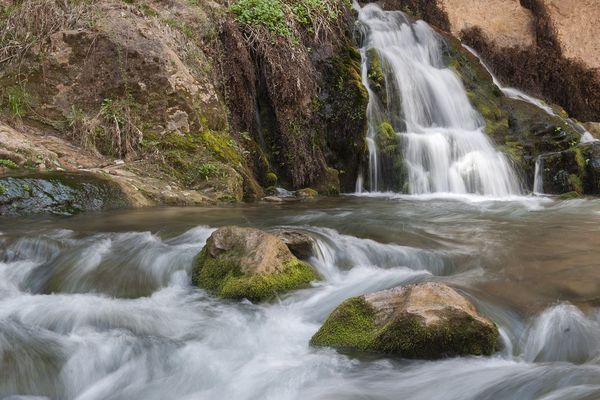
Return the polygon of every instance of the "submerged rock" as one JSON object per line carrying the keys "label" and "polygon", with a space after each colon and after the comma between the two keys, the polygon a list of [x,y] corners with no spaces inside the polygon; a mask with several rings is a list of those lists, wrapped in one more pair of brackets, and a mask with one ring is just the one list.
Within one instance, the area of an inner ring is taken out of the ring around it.
{"label": "submerged rock", "polygon": [[317,346],[328,346],[340,349],[376,352],[398,355],[407,358],[417,358],[432,359],[448,356],[477,355],[489,355],[494,352],[499,330],[493,322],[480,315],[469,301],[449,286],[437,283],[423,283],[414,285],[408,285],[348,299],[335,309],[311,340],[311,344]]}
{"label": "submerged rock", "polygon": [[287,291],[304,287],[318,278],[317,274],[311,266],[299,260],[291,253],[286,244],[274,235],[257,229],[230,226],[221,228],[214,232],[208,240],[204,248],[197,258],[192,276],[193,284],[215,293],[221,297],[237,299],[248,299],[252,301],[261,301]]}

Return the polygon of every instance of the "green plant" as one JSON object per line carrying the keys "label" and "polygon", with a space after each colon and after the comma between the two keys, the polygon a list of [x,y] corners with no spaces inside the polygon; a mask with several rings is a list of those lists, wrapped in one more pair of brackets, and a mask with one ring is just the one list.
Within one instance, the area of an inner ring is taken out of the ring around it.
{"label": "green plant", "polygon": [[17,118],[22,118],[25,114],[26,100],[26,96],[25,92],[21,86],[14,86],[7,89],[7,99],[10,113]]}
{"label": "green plant", "polygon": [[213,164],[209,163],[207,163],[200,165],[197,169],[198,175],[203,179],[207,180],[210,178],[209,177],[217,175],[219,168]]}
{"label": "green plant", "polygon": [[4,159],[0,159],[0,166],[6,167],[7,168],[14,169],[18,168],[18,165],[14,162],[12,160]]}
{"label": "green plant", "polygon": [[4,195],[7,191],[6,187],[1,183],[0,184],[0,195]]}
{"label": "green plant", "polygon": [[264,26],[270,31],[284,37],[291,37],[292,34],[286,22],[282,1],[278,0],[239,0],[228,8],[234,14],[237,21],[243,24],[252,25],[260,25]]}
{"label": "green plant", "polygon": [[139,116],[134,111],[138,105],[129,97],[126,98],[114,100],[106,98],[102,101],[99,114],[104,119],[105,125],[101,130],[96,129],[96,136],[98,140],[104,142],[104,149],[103,153],[110,154],[121,157],[135,153],[144,135],[138,127],[139,123]]}
{"label": "green plant", "polygon": [[301,0],[296,2],[292,7],[292,11],[296,20],[302,25],[306,27],[315,27],[319,22],[323,18],[327,20],[332,21],[336,19],[339,14],[329,1],[317,0]]}

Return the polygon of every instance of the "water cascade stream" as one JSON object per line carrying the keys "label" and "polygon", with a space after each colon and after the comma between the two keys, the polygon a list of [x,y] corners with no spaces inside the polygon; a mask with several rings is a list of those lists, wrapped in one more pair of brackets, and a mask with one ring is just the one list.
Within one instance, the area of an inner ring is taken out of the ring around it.
{"label": "water cascade stream", "polygon": [[[384,173],[391,173],[382,170],[379,150],[377,144],[382,124],[388,123],[400,137],[407,182],[405,191],[411,194],[444,193],[470,193],[498,197],[513,195],[520,192],[519,182],[505,156],[496,150],[483,131],[484,121],[471,105],[460,79],[444,63],[442,51],[442,38],[423,21],[412,22],[400,11],[384,11],[375,4],[369,4],[362,7],[356,6],[359,13],[359,22],[363,32],[362,63],[362,79],[369,92],[368,116],[369,182],[369,191],[389,190],[384,183]],[[378,59],[385,78],[385,102],[378,96],[371,84],[369,67],[375,54]]]}
{"label": "water cascade stream", "polygon": [[534,180],[533,193],[535,195],[539,195],[543,194],[543,175],[544,161],[542,157],[538,155],[535,162]]}
{"label": "water cascade stream", "polygon": [[[527,200],[531,205],[502,201],[481,205],[440,200],[404,199],[401,203],[359,197],[334,200],[330,206],[251,207],[195,210],[167,209],[78,217],[74,219],[4,220],[0,231],[0,398],[14,400],[52,399],[71,400],[328,400],[389,399],[430,400],[590,400],[600,398],[600,315],[596,308],[584,313],[569,303],[555,304],[556,299],[573,300],[597,296],[597,244],[600,239],[598,203],[579,203],[574,207],[555,206],[535,197]],[[446,282],[467,293],[481,311],[497,323],[502,335],[498,352],[491,357],[468,357],[427,361],[348,353],[308,345],[311,337],[335,307],[349,297],[410,283],[429,280]],[[189,284],[194,258],[217,225],[243,224],[250,220],[264,227],[296,226],[315,239],[314,256],[309,259],[323,278],[310,287],[262,304],[222,300]],[[568,273],[564,262],[594,266]],[[577,243],[577,255],[566,241]],[[540,257],[552,250],[557,257]],[[402,224],[389,223],[391,216]]]}

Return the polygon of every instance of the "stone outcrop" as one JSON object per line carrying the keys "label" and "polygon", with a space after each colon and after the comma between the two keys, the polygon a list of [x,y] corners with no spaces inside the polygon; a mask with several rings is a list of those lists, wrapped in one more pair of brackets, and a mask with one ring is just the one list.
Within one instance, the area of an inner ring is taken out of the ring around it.
{"label": "stone outcrop", "polygon": [[288,248],[292,253],[292,254],[301,259],[306,259],[314,255],[314,239],[304,231],[287,228],[278,228],[270,231],[273,234],[279,238]]}
{"label": "stone outcrop", "polygon": [[118,184],[109,179],[104,179],[92,174],[84,173],[39,173],[13,177],[0,178],[0,216],[19,216],[37,214],[71,215],[86,211],[100,211],[128,207],[130,203],[127,197]]}
{"label": "stone outcrop", "polygon": [[310,265],[297,259],[290,251],[285,243],[272,234],[257,229],[231,226],[218,229],[211,235],[202,251],[197,258],[192,276],[192,283],[223,298],[242,299],[248,299],[252,301],[259,301],[266,300],[287,291],[308,286],[310,282],[318,279],[318,275]]}
{"label": "stone outcrop", "polygon": [[541,161],[543,184],[543,192],[550,194],[560,194],[572,196],[589,195],[600,195],[600,142],[592,142],[575,147],[564,151],[546,154],[541,157]]}
{"label": "stone outcrop", "polygon": [[417,358],[432,359],[448,356],[481,355],[489,355],[494,352],[498,335],[497,327],[493,322],[479,314],[469,301],[453,289],[443,284],[435,283],[412,284],[348,299],[335,309],[311,340],[311,344],[317,346],[327,346],[345,350],[374,352],[397,355],[407,358]]}
{"label": "stone outcrop", "polygon": [[[161,204],[182,205],[251,200],[264,196],[263,188],[276,184],[291,189],[314,187],[325,196],[351,190],[366,153],[366,92],[360,81],[360,57],[353,43],[353,16],[349,3],[332,1],[329,8],[316,8],[310,15],[318,20],[301,21],[292,15],[284,17],[290,36],[268,30],[259,23],[238,21],[226,1],[190,2],[185,0],[120,2],[104,1],[62,2],[51,0],[30,0],[9,6],[0,17],[0,83],[3,89],[0,99],[0,120],[3,126],[16,132],[20,148],[32,150],[31,157],[14,151],[14,140],[0,141],[0,159],[15,161],[18,168],[0,172],[8,175],[22,172],[33,161],[35,169],[52,171],[111,170],[110,175],[136,197],[133,206]],[[48,23],[38,23],[37,15],[44,15]],[[286,8],[295,4],[285,0]]]}

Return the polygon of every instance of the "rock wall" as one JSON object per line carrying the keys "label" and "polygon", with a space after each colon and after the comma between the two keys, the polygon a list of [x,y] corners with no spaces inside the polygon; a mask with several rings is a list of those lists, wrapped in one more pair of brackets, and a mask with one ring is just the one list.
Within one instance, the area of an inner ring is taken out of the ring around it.
{"label": "rock wall", "polygon": [[27,0],[18,3],[0,2],[0,121],[11,139],[0,143],[0,161],[16,168],[1,168],[4,175],[36,170],[84,170],[111,175],[124,183],[126,193],[136,193],[135,205],[166,204],[199,204],[210,202],[252,200],[263,196],[263,188],[275,185],[296,189],[311,186],[326,195],[351,190],[366,153],[365,132],[366,93],[359,80],[360,58],[353,48],[353,17],[349,1],[328,0],[328,8],[299,9],[295,2],[282,0],[284,35],[257,21],[242,21],[230,8],[232,1],[191,2],[184,0],[87,1]]}
{"label": "rock wall", "polygon": [[600,101],[597,95],[600,89],[600,44],[596,38],[600,36],[600,25],[596,24],[600,17],[600,9],[596,0],[490,0],[486,1],[472,0],[383,0],[379,2],[389,9],[403,10],[461,38],[479,52],[505,84],[520,88],[561,106],[576,118],[586,121],[600,121]]}

